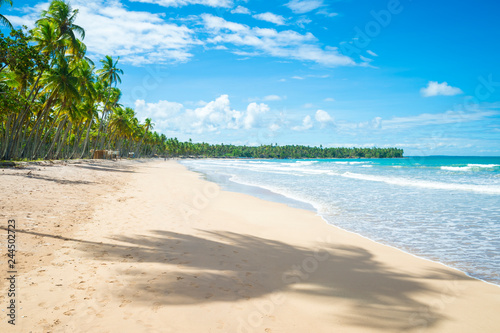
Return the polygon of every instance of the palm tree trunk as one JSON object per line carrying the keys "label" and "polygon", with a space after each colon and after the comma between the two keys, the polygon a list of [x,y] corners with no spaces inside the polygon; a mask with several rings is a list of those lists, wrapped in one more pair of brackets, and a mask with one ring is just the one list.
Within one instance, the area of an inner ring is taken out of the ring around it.
{"label": "palm tree trunk", "polygon": [[[13,126],[13,129],[11,133],[13,136],[10,141],[12,143],[10,148],[9,155],[16,155],[16,149],[20,134],[21,134],[23,126],[22,126],[24,122],[27,115],[28,115],[31,108],[31,105],[38,94],[39,90],[40,90],[37,86],[42,74],[41,72],[38,76],[36,81],[27,99],[29,101],[31,98],[31,101],[26,104],[25,108],[20,117],[17,118]],[[29,126],[25,126],[27,131]]]}
{"label": "palm tree trunk", "polygon": [[9,157],[7,154],[7,152],[9,144],[9,137],[10,139],[9,131],[10,125],[13,119],[12,118],[16,115],[12,114],[9,116],[8,116],[5,128],[4,140],[3,141],[3,148],[2,159],[5,160],[9,159]]}
{"label": "palm tree trunk", "polygon": [[89,136],[92,124],[92,118],[89,119],[89,124],[87,130],[86,137],[84,143],[82,152],[80,158],[81,160],[84,157],[89,140]]}
{"label": "palm tree trunk", "polygon": [[69,119],[67,122],[68,124],[65,131],[64,132],[61,142],[58,144],[58,148],[56,153],[55,155],[55,159],[58,159],[63,148],[64,147],[66,146],[66,139],[68,134],[72,127],[72,123]]}
{"label": "palm tree trunk", "polygon": [[52,141],[52,143],[45,155],[44,158],[45,159],[49,158],[48,157],[51,153],[60,135],[60,133],[66,121],[66,116],[59,124],[58,128],[56,132]]}
{"label": "palm tree trunk", "polygon": [[33,145],[32,141],[37,139],[36,138],[38,137],[38,133],[42,119],[45,120],[47,119],[46,114],[49,112],[45,112],[42,110],[39,115],[35,124],[30,132],[30,135],[29,135],[25,146],[21,152],[20,155],[21,158],[27,155],[29,155],[29,148]]}
{"label": "palm tree trunk", "polygon": [[27,153],[28,156],[31,156],[31,159],[35,159],[35,152],[36,148],[41,141],[43,132],[44,127],[45,128],[50,116],[50,112],[46,111],[44,115],[43,116],[42,122],[37,126],[35,135],[33,141],[32,147],[31,148]]}
{"label": "palm tree trunk", "polygon": [[94,150],[96,150],[100,140],[100,134],[103,129],[102,127],[105,117],[106,114],[108,110],[108,106],[109,100],[111,96],[111,88],[108,94],[106,102],[104,105],[104,109],[102,114],[101,119],[98,130],[98,132],[95,144],[94,145]]}
{"label": "palm tree trunk", "polygon": [[75,141],[71,155],[67,156],[68,159],[72,159],[75,154],[81,140],[81,138],[85,128],[84,124],[83,123],[81,127],[77,128],[77,132],[75,137]]}
{"label": "palm tree trunk", "polygon": [[[33,153],[32,159],[34,159],[36,155],[41,147],[41,146],[45,141],[49,135],[57,121],[61,112],[61,109],[60,109],[57,114],[49,128],[45,133],[43,136],[43,137],[39,142],[35,149]],[[46,126],[42,126],[42,130],[44,127]],[[49,115],[50,114],[47,114],[47,118]],[[42,132],[39,133],[42,134]]]}

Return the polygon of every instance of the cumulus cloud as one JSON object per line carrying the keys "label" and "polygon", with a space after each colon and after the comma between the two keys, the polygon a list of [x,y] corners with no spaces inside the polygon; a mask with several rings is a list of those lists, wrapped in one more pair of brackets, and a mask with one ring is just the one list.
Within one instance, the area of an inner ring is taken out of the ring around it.
{"label": "cumulus cloud", "polygon": [[[202,14],[203,23],[205,30],[213,36],[206,41],[210,44],[221,44],[232,45],[243,48],[247,48],[254,52],[275,57],[293,59],[313,62],[327,66],[344,66],[355,65],[355,62],[350,58],[339,53],[338,48],[334,47],[329,47],[321,48],[316,37],[310,33],[301,34],[291,30],[287,30],[278,32],[274,29],[266,29],[255,27],[252,28],[243,24],[227,21],[220,17],[209,14]],[[249,51],[239,49],[238,52],[245,51]]]}
{"label": "cumulus cloud", "polygon": [[179,114],[183,108],[183,105],[179,103],[166,101],[160,101],[157,103],[147,103],[143,100],[136,100],[135,105],[136,113],[145,115],[144,118],[148,118],[166,120]]}
{"label": "cumulus cloud", "polygon": [[262,103],[258,104],[256,103],[252,103],[248,105],[246,114],[243,121],[243,126],[245,129],[249,129],[253,127],[257,123],[259,116],[260,115],[265,113],[269,111],[269,107],[266,104]]}
{"label": "cumulus cloud", "polygon": [[221,95],[213,101],[207,102],[199,103],[200,107],[190,109],[179,103],[166,101],[160,101],[156,103],[147,103],[143,100],[136,100],[135,107],[139,119],[142,120],[148,117],[152,118],[156,124],[156,129],[160,131],[180,131],[188,133],[196,133],[217,132],[223,130],[228,130],[251,129],[261,125],[261,117],[270,110],[268,105],[261,103],[250,103],[244,111],[239,111],[231,108],[230,101],[228,95]]}
{"label": "cumulus cloud", "polygon": [[422,96],[427,97],[442,95],[445,96],[452,96],[456,95],[464,93],[463,92],[460,88],[449,86],[447,82],[439,83],[436,81],[429,81],[428,86],[420,90]]}
{"label": "cumulus cloud", "polygon": [[210,7],[220,7],[227,8],[232,7],[234,1],[230,0],[129,0],[132,2],[136,2],[156,4],[161,6],[168,7],[180,7],[188,5],[202,5]]}
{"label": "cumulus cloud", "polygon": [[326,111],[322,110],[317,110],[316,114],[315,115],[315,119],[319,122],[323,124],[330,123],[328,122],[333,122],[333,119]]}
{"label": "cumulus cloud", "polygon": [[310,116],[308,115],[306,116],[305,116],[302,122],[302,125],[292,127],[292,130],[299,131],[303,131],[311,129],[313,126],[313,122]]}
{"label": "cumulus cloud", "polygon": [[277,25],[284,25],[286,24],[285,19],[283,16],[278,15],[268,12],[264,13],[262,13],[253,15],[254,18],[256,19],[265,21],[276,24]]}
{"label": "cumulus cloud", "polygon": [[310,12],[323,6],[323,1],[321,0],[292,0],[286,4],[284,5],[287,7],[291,9],[294,13],[298,14],[302,14]]}
{"label": "cumulus cloud", "polygon": [[231,13],[236,14],[247,14],[247,15],[251,14],[250,10],[248,8],[238,5],[235,9],[231,10]]}

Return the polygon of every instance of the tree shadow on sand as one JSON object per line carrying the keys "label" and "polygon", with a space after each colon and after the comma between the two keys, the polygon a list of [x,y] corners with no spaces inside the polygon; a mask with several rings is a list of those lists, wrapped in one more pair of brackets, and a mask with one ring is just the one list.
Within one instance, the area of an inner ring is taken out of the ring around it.
{"label": "tree shadow on sand", "polygon": [[118,293],[135,302],[153,303],[164,305],[179,305],[246,300],[280,292],[288,291],[320,298],[327,297],[332,300],[332,320],[339,317],[334,314],[335,300],[348,301],[352,306],[349,317],[340,318],[347,323],[375,329],[406,330],[422,326],[431,327],[445,318],[443,314],[416,299],[415,294],[424,294],[440,298],[445,291],[431,289],[416,279],[424,278],[451,281],[465,279],[462,275],[436,270],[425,276],[415,276],[397,272],[377,261],[368,250],[354,246],[335,246],[324,242],[313,249],[293,246],[285,243],[253,236],[222,231],[218,232],[197,231],[202,236],[196,236],[156,230],[154,236],[114,237],[121,245],[80,243],[80,249],[93,258],[105,261],[115,261],[141,263],[160,263],[164,269],[153,268],[145,265],[143,271],[139,263],[133,268],[117,272],[117,277],[124,284]]}

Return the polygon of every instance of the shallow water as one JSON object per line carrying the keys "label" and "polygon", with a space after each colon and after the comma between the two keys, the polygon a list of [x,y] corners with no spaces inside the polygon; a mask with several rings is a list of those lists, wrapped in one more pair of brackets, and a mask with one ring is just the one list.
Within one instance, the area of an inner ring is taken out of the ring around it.
{"label": "shallow water", "polygon": [[500,285],[500,157],[414,157],[401,159],[291,160],[226,160],[214,159],[184,160],[180,162],[192,170],[206,174],[208,179],[213,180],[229,190],[247,193],[268,200],[282,202],[294,207],[315,210],[329,223],[385,244],[391,245],[411,253],[440,262],[461,270],[474,277]]}

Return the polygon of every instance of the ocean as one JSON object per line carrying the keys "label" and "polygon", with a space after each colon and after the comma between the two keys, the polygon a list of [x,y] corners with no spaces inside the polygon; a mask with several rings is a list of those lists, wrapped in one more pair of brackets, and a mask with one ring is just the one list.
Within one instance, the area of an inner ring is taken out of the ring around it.
{"label": "ocean", "polygon": [[398,159],[328,159],[272,160],[236,159],[202,159],[184,160],[180,162],[191,170],[204,174],[208,180],[215,181],[227,190],[247,193],[264,199],[285,203],[291,206],[315,211],[328,223],[359,234],[378,242],[395,247],[418,256],[442,263],[465,272],[471,276],[500,286],[500,157],[462,157],[433,156],[429,157],[409,157]]}

